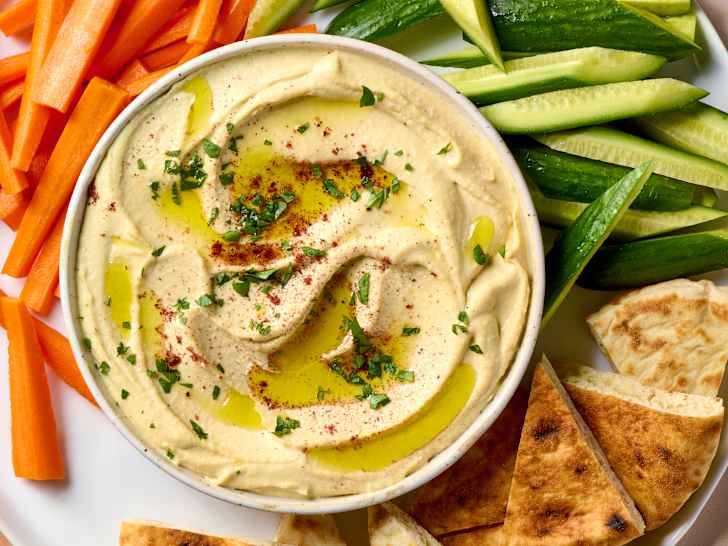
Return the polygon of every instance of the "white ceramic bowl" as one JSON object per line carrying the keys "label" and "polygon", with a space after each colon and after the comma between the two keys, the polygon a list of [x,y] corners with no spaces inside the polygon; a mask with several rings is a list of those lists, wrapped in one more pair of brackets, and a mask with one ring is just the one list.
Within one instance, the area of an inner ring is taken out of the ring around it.
{"label": "white ceramic bowl", "polygon": [[[431,71],[408,58],[380,46],[361,41],[325,35],[299,35],[291,34],[266,37],[232,44],[207,53],[174,70],[154,84],[131,103],[110,126],[93,150],[80,175],[70,202],[63,236],[60,265],[60,285],[63,314],[69,333],[70,342],[84,378],[103,411],[126,439],[156,465],[180,481],[210,496],[243,506],[270,511],[304,513],[331,513],[354,510],[404,495],[435,477],[459,459],[496,419],[510,399],[528,367],[539,331],[543,302],[545,277],[542,241],[536,213],[520,170],[499,135],[472,104]],[[532,276],[532,295],[521,345],[512,364],[490,403],[456,441],[416,471],[399,482],[380,490],[336,497],[309,499],[277,497],[211,485],[195,473],[175,466],[142,443],[129,429],[103,394],[92,371],[93,364],[81,348],[81,329],[78,319],[75,276],[77,246],[87,200],[87,191],[109,147],[127,123],[151,102],[168,91],[173,84],[205,67],[241,54],[288,46],[347,50],[372,57],[399,70],[435,90],[468,120],[493,146],[513,180],[520,198],[523,228],[525,232]]]}

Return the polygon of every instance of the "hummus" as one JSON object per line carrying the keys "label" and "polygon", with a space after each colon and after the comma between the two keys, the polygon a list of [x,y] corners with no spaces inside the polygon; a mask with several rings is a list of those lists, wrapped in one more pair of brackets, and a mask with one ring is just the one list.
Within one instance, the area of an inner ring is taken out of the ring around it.
{"label": "hummus", "polygon": [[89,191],[77,259],[77,291],[85,345],[106,395],[133,432],[151,449],[217,485],[287,496],[321,497],[375,490],[393,484],[425,463],[460,435],[489,401],[519,346],[528,306],[530,281],[516,190],[489,142],[441,95],[386,64],[364,56],[320,48],[288,47],[240,56],[205,68],[150,104],[122,132],[110,148]]}

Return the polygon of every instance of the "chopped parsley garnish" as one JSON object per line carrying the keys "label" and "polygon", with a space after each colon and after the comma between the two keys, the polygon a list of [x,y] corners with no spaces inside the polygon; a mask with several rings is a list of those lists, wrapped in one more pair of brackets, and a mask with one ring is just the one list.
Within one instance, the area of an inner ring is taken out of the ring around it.
{"label": "chopped parsley garnish", "polygon": [[186,298],[179,298],[175,304],[173,306],[177,312],[181,312],[190,308],[190,305]]}
{"label": "chopped parsley garnish", "polygon": [[322,401],[324,400],[326,395],[330,393],[330,391],[321,387],[322,386],[318,386],[317,393],[317,399],[318,401]]}
{"label": "chopped parsley garnish", "polygon": [[234,282],[232,285],[233,290],[242,296],[249,297],[250,283],[250,279],[244,279],[239,282]]}
{"label": "chopped parsley garnish", "polygon": [[166,456],[171,460],[173,460],[175,456],[174,452],[170,449],[167,449],[166,452]]}
{"label": "chopped parsley garnish", "polygon": [[240,231],[234,230],[230,230],[226,232],[225,232],[222,237],[226,242],[238,242],[241,236],[241,235]]}
{"label": "chopped parsley garnish", "polygon": [[447,144],[438,151],[438,155],[444,155],[448,153],[452,150],[452,142],[448,142],[448,144]]}
{"label": "chopped parsley garnish", "polygon": [[111,306],[112,300],[113,299],[109,296],[106,301],[105,304],[107,306]]}
{"label": "chopped parsley garnish", "polygon": [[152,251],[152,256],[157,257],[161,256],[161,255],[164,251],[166,247],[166,245],[157,248]]}
{"label": "chopped parsley garnish", "polygon": [[137,166],[139,170],[146,170],[146,166],[144,162],[140,157],[138,160],[137,158]]}
{"label": "chopped parsley garnish", "polygon": [[378,191],[373,194],[367,204],[367,210],[370,210],[375,207],[380,209],[384,203],[388,199],[390,192],[390,187],[385,187]]}
{"label": "chopped parsley garnish", "polygon": [[469,317],[465,310],[459,312],[458,316],[458,320],[467,326],[469,325]]}
{"label": "chopped parsley garnish", "polygon": [[225,371],[224,367],[220,364],[216,364],[216,368],[220,373],[224,374],[225,372]]}
{"label": "chopped parsley garnish", "polygon": [[326,256],[326,252],[325,250],[317,249],[312,247],[304,246],[302,249],[303,254],[310,257],[321,257]]}
{"label": "chopped parsley garnish", "polygon": [[374,160],[373,165],[378,166],[382,165],[385,162],[388,155],[388,150],[385,150],[383,153]]}
{"label": "chopped parsley garnish", "polygon": [[239,152],[238,151],[238,140],[245,138],[241,135],[237,136],[233,136],[228,140],[227,149],[235,153]]}
{"label": "chopped parsley garnish", "polygon": [[121,396],[122,400],[126,400],[129,396],[130,393],[125,389],[121,389]]}
{"label": "chopped parsley garnish", "polygon": [[104,375],[108,375],[108,374],[110,370],[110,366],[106,361],[102,361],[97,367],[100,373],[100,374]]}
{"label": "chopped parsley garnish", "polygon": [[221,390],[219,386],[217,385],[215,385],[212,392],[212,396],[213,400],[217,400],[219,397]]}
{"label": "chopped parsley garnish", "polygon": [[205,137],[202,142],[202,147],[204,151],[209,157],[214,158],[218,158],[220,155],[222,150],[220,146],[214,143]]}
{"label": "chopped parsley garnish", "polygon": [[498,254],[505,258],[506,251],[506,247],[505,245],[501,245],[497,250]]}
{"label": "chopped parsley garnish", "polygon": [[164,359],[158,358],[155,363],[156,371],[148,370],[148,374],[150,377],[157,378],[163,391],[168,394],[171,392],[173,385],[181,380],[181,374],[175,369],[169,367],[167,361]]}
{"label": "chopped parsley garnish", "polygon": [[92,343],[90,339],[91,338],[85,337],[82,340],[82,344],[85,350],[91,350],[92,346]]}
{"label": "chopped parsley garnish", "polygon": [[222,306],[225,302],[221,299],[216,297],[215,293],[208,293],[210,294],[205,294],[199,297],[196,301],[197,304],[202,307],[208,307],[212,305]]}
{"label": "chopped parsley garnish", "polygon": [[219,209],[218,207],[214,207],[207,222],[208,226],[212,224],[217,218],[219,215]]}
{"label": "chopped parsley garnish", "polygon": [[[171,175],[179,175],[179,191],[187,191],[201,187],[207,178],[207,173],[203,168],[203,159],[196,153],[194,153],[181,162],[171,159],[164,160],[164,172]],[[213,143],[208,141],[211,146],[217,147],[219,157],[219,147]],[[203,148],[208,151],[203,140]]]}
{"label": "chopped parsley garnish", "polygon": [[404,153],[401,149],[394,152],[394,155],[399,157],[403,156]]}
{"label": "chopped parsley garnish", "polygon": [[452,327],[452,331],[456,336],[460,333],[465,333],[468,331],[467,327],[461,324],[453,324]]}
{"label": "chopped parsley garnish", "polygon": [[208,438],[208,435],[200,425],[195,421],[191,419],[189,421],[191,425],[193,430],[199,439],[204,440]]}
{"label": "chopped parsley garnish", "polygon": [[273,434],[280,437],[289,434],[294,430],[300,427],[300,421],[279,415],[276,418],[276,425]]}
{"label": "chopped parsley garnish", "polygon": [[177,149],[179,150],[173,150],[165,151],[165,155],[171,157],[179,157],[181,154],[181,150]]}
{"label": "chopped parsley garnish", "polygon": [[130,321],[123,321],[122,324],[122,328],[127,329],[131,329],[131,325]]}
{"label": "chopped parsley garnish", "polygon": [[264,145],[269,146],[271,146],[273,144],[271,140],[267,139],[264,140]]}
{"label": "chopped parsley garnish", "polygon": [[475,344],[469,346],[469,350],[477,354],[483,354],[483,352],[479,345]]}
{"label": "chopped parsley garnish", "polygon": [[136,363],[136,355],[132,353],[133,354],[129,354],[126,356],[126,360],[132,365],[135,365]]}
{"label": "chopped parsley garnish", "polygon": [[272,195],[267,199],[258,193],[252,197],[240,196],[231,204],[230,209],[232,212],[240,216],[240,229],[243,233],[254,237],[258,237],[266,229],[283,215],[289,206],[296,198],[295,194],[286,191],[278,195]]}
{"label": "chopped parsley garnish", "polygon": [[364,273],[361,277],[358,282],[358,293],[359,301],[363,304],[368,304],[369,298],[370,277],[370,273]]}
{"label": "chopped parsley garnish", "polygon": [[458,321],[462,324],[452,324],[452,331],[456,336],[460,333],[465,333],[468,331],[469,321],[469,317],[465,311],[460,311],[458,315]]}
{"label": "chopped parsley garnish", "polygon": [[174,182],[171,188],[172,201],[177,205],[181,205],[181,197],[178,186],[176,182]]}
{"label": "chopped parsley garnish", "polygon": [[339,190],[335,183],[333,179],[325,179],[323,183],[324,190],[328,193],[333,197],[337,199],[342,199],[345,195],[341,190]]}
{"label": "chopped parsley garnish", "polygon": [[149,184],[149,187],[151,191],[153,200],[157,200],[160,196],[159,192],[160,186],[160,182],[158,181],[154,181]]}
{"label": "chopped parsley garnish", "polygon": [[312,164],[311,167],[311,171],[314,177],[318,178],[322,178],[323,176],[323,171],[320,165],[316,164]]}
{"label": "chopped parsley garnish", "polygon": [[477,244],[473,250],[473,258],[475,262],[479,265],[483,266],[487,265],[490,260],[490,255],[484,252],[480,244]]}
{"label": "chopped parsley garnish", "polygon": [[371,408],[376,410],[386,405],[391,401],[386,394],[372,394],[367,397]]}
{"label": "chopped parsley garnish", "polygon": [[226,125],[226,130],[228,134],[232,134],[235,128],[234,124],[230,122],[227,122]]}
{"label": "chopped parsley garnish", "polygon": [[119,342],[119,344],[116,349],[117,355],[118,356],[123,356],[127,354],[129,350],[129,347],[124,344],[123,342]]}
{"label": "chopped parsley garnish", "polygon": [[400,189],[401,185],[401,181],[396,177],[394,177],[390,186],[392,193],[398,193]]}
{"label": "chopped parsley garnish", "polygon": [[303,134],[310,128],[310,124],[309,122],[305,122],[297,127],[296,129],[298,133]]}
{"label": "chopped parsley garnish", "polygon": [[408,172],[412,172],[414,169],[414,168],[410,163],[406,163],[404,167]]}
{"label": "chopped parsley garnish", "polygon": [[422,330],[418,327],[403,327],[402,331],[402,335],[407,337],[419,334]]}
{"label": "chopped parsley garnish", "polygon": [[360,107],[366,107],[373,106],[376,101],[374,94],[368,87],[362,85],[362,94],[359,103]]}
{"label": "chopped parsley garnish", "polygon": [[252,320],[250,322],[250,329],[257,331],[260,335],[264,336],[268,335],[271,331],[271,326],[263,323],[264,322],[259,322]]}
{"label": "chopped parsley garnish", "polygon": [[221,184],[221,185],[226,186],[233,184],[234,180],[234,172],[227,171],[229,172],[223,172],[219,174],[219,180]]}
{"label": "chopped parsley garnish", "polygon": [[352,188],[350,195],[351,200],[355,202],[357,202],[360,198],[360,194],[358,190],[356,188]]}
{"label": "chopped parsley garnish", "polygon": [[230,281],[232,277],[228,273],[224,272],[222,272],[217,274],[212,278],[217,286],[221,286],[225,284]]}

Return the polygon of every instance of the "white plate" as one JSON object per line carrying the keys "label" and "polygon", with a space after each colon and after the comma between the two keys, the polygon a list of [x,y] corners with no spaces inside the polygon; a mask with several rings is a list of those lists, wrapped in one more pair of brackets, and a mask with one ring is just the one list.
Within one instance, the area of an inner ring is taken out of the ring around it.
{"label": "white plate", "polygon": [[[127,519],[151,519],[221,534],[266,538],[272,536],[279,516],[242,508],[211,498],[180,483],[163,472],[137,452],[114,428],[101,413],[57,380],[50,371],[51,389],[67,462],[68,480],[64,483],[34,483],[13,477],[10,456],[10,418],[8,402],[0,404],[0,529],[15,546],[103,546],[116,544],[120,521]],[[607,364],[588,335],[583,318],[613,296],[577,289],[570,296],[542,337],[541,346],[556,360],[575,360],[607,368]],[[670,64],[668,72],[713,92],[705,101],[728,111],[728,53],[707,18],[700,13],[701,41],[706,53],[698,58]],[[728,465],[728,438],[724,435],[715,461],[706,482],[678,515],[665,526],[634,543],[638,546],[675,546],[698,517]],[[459,31],[443,20],[426,24],[387,41],[387,45],[419,59],[437,52],[453,48],[461,41]],[[361,513],[342,516],[351,544],[364,544]],[[13,234],[3,223],[0,227],[0,261],[4,261]],[[0,38],[0,58],[23,49],[22,42]],[[18,294],[22,281],[1,276],[0,287],[10,294]],[[302,20],[317,22],[322,30],[335,9]],[[58,307],[50,318],[51,325],[63,329]],[[728,271],[723,271],[711,277],[721,284],[728,284]],[[8,401],[7,381],[0,381],[0,401]],[[0,359],[6,360],[4,333],[0,333]],[[728,394],[725,384],[722,395]]]}

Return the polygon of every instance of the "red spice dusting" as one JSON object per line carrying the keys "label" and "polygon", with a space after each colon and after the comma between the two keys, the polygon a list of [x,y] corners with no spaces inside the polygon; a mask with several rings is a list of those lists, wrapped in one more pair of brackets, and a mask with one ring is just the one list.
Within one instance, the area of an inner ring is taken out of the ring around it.
{"label": "red spice dusting", "polygon": [[413,305],[411,304],[406,304],[405,306],[408,310],[413,308]]}
{"label": "red spice dusting", "polygon": [[181,362],[181,357],[177,355],[168,349],[165,355],[165,360],[168,367],[174,367],[178,366]]}
{"label": "red spice dusting", "polygon": [[275,260],[282,256],[282,251],[279,245],[268,244],[264,243],[244,243],[224,244],[220,242],[216,242],[211,245],[210,252],[211,257],[220,259],[227,264],[243,265],[252,263],[265,264]]}
{"label": "red spice dusting", "polygon": [[332,424],[325,425],[325,429],[329,434],[333,434],[337,431],[336,426]]}
{"label": "red spice dusting", "polygon": [[287,149],[293,149],[293,143],[290,141],[288,141],[285,146],[286,146]]}
{"label": "red spice dusting", "polygon": [[332,130],[330,127],[326,127],[323,131],[323,135],[324,137],[328,137],[331,134]]}
{"label": "red spice dusting", "polygon": [[187,346],[186,349],[190,355],[192,360],[192,361],[197,363],[199,362],[206,363],[206,360],[200,354],[196,352],[192,346]]}
{"label": "red spice dusting", "polygon": [[114,202],[112,201],[108,206],[107,210],[111,212],[115,212],[116,210],[116,202]]}
{"label": "red spice dusting", "polygon": [[95,205],[98,200],[99,196],[95,185],[95,182],[92,182],[89,187],[88,190],[88,204],[91,205]]}
{"label": "red spice dusting", "polygon": [[270,302],[275,305],[279,305],[281,301],[279,296],[269,293],[266,295]]}
{"label": "red spice dusting", "polygon": [[304,278],[304,282],[306,285],[310,285],[312,282],[312,277],[308,276]]}

